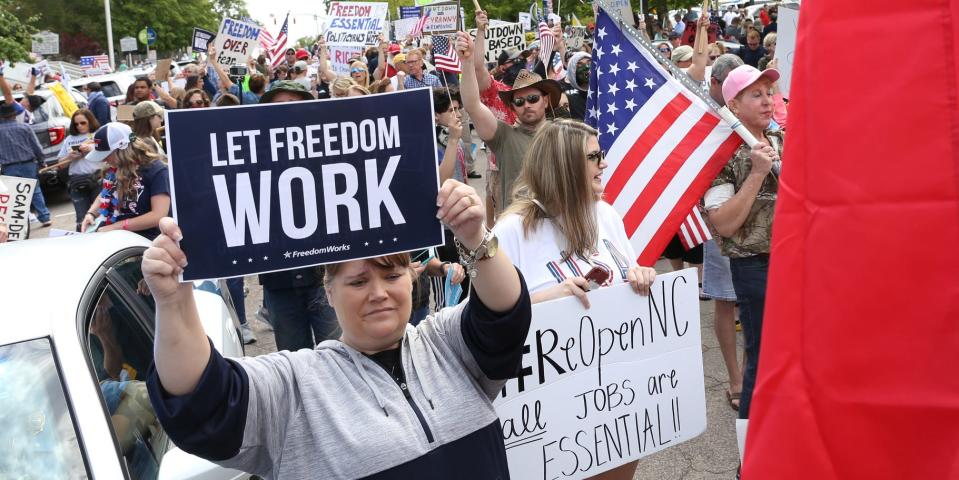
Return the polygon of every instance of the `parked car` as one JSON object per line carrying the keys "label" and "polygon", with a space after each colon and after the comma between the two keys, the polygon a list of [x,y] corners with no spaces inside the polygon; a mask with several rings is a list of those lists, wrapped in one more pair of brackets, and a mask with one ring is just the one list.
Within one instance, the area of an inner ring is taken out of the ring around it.
{"label": "parked car", "polygon": [[111,119],[116,119],[116,107],[125,101],[127,89],[135,82],[137,75],[133,74],[127,71],[81,78],[71,81],[70,85],[77,89],[82,91],[84,86],[92,82],[98,82],[101,86],[101,91],[109,102],[111,107]]}
{"label": "parked car", "polygon": [[[33,112],[34,121],[31,126],[43,150],[43,166],[55,164],[63,141],[69,133],[70,117],[66,116],[63,108],[50,90],[41,86],[33,93],[46,99],[39,109]],[[50,170],[39,177],[43,188],[66,186],[68,178],[68,173],[66,168]],[[86,97],[74,88],[66,88],[79,108],[85,108],[87,104]],[[18,102],[24,93],[21,92],[13,95]]]}
{"label": "parked car", "polygon": [[[142,255],[149,242],[134,233],[120,231],[0,244],[0,262],[7,278],[0,290],[0,400],[0,478],[195,479],[211,480],[249,478],[246,474],[223,468],[175,448],[157,420],[146,391],[145,380],[153,363],[154,301],[143,280],[140,267]],[[194,283],[196,302],[206,332],[217,350],[229,358],[243,355],[236,317],[226,286],[207,281]],[[50,277],[50,267],[69,264]]]}

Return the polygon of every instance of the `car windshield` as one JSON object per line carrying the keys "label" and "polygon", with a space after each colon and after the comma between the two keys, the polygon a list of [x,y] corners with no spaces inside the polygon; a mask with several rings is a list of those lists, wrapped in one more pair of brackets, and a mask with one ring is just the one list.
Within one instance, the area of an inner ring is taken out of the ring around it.
{"label": "car windshield", "polygon": [[73,419],[65,397],[64,391],[49,339],[42,338],[33,340],[0,346],[0,426],[0,478],[69,478],[86,479],[88,475]]}

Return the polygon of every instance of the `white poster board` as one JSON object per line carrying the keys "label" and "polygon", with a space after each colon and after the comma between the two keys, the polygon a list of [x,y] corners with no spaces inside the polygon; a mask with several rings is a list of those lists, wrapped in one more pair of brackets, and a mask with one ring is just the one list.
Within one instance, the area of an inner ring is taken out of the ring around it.
{"label": "white poster board", "polygon": [[403,41],[408,37],[409,37],[412,30],[415,25],[419,20],[419,18],[412,17],[414,18],[405,18],[398,20],[392,22],[393,28],[393,39],[397,41]]}
{"label": "white poster board", "polygon": [[518,21],[523,27],[526,32],[532,30],[532,18],[530,12],[518,12]]}
{"label": "white poster board", "polygon": [[260,26],[229,18],[223,18],[215,37],[216,57],[215,61],[225,67],[246,65],[250,57],[258,46],[259,35],[261,30]]}
{"label": "white poster board", "polygon": [[364,46],[348,45],[328,45],[328,49],[330,57],[330,68],[334,71],[337,76],[350,76],[350,59],[362,54],[364,51]]}
{"label": "white poster board", "polygon": [[550,478],[583,479],[692,439],[706,430],[706,411],[697,278],[694,268],[658,276],[649,298],[635,294],[627,284],[589,292],[591,308],[587,311],[574,296],[535,305],[521,370],[522,378],[510,380],[493,403],[502,424],[511,477],[525,479]]}
{"label": "white poster board", "polygon": [[797,34],[798,30],[799,12],[798,8],[794,9],[782,5],[779,9],[777,36],[775,57],[778,63],[777,68],[781,75],[779,82],[779,86],[782,93],[785,98],[789,98]]}
{"label": "white poster board", "polygon": [[28,234],[30,207],[37,180],[10,176],[0,176],[0,223],[8,225],[8,241],[26,240]]}
{"label": "white poster board", "polygon": [[377,45],[379,35],[386,33],[386,18],[388,11],[388,3],[374,2],[331,2],[329,8],[330,23],[325,33],[327,44],[349,45],[356,46]]}
{"label": "white poster board", "polygon": [[587,34],[586,26],[572,26],[567,28],[568,35],[566,41],[568,49],[574,51],[579,51],[583,45]]}
{"label": "white poster board", "polygon": [[429,17],[424,27],[424,31],[433,34],[455,32],[459,30],[457,19],[457,4],[450,4],[448,5],[434,5],[423,7],[424,10]]}
{"label": "white poster board", "polygon": [[[516,48],[521,51],[526,48],[525,36],[523,26],[519,23],[506,24],[501,23],[494,25],[492,24],[488,26],[485,36],[486,41],[485,48],[485,62],[491,62],[496,61],[500,53],[510,48]],[[471,29],[469,32],[474,39],[476,38],[476,29]]]}

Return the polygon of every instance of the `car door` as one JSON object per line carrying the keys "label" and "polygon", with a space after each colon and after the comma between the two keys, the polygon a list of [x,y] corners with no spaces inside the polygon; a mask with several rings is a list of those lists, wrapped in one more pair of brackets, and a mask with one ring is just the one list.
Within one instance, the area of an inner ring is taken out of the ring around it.
{"label": "car door", "polygon": [[[90,300],[83,308],[80,328],[81,340],[98,384],[105,413],[109,417],[117,454],[132,480],[155,480],[161,477],[161,465],[166,455],[174,446],[160,425],[148,397],[145,381],[153,362],[155,303],[143,279],[141,269],[142,249],[132,249],[116,255],[108,261],[98,277],[94,278]],[[187,458],[177,450],[174,461],[190,464],[185,473],[181,467],[177,478],[235,478],[240,473],[224,469],[194,457]]]}

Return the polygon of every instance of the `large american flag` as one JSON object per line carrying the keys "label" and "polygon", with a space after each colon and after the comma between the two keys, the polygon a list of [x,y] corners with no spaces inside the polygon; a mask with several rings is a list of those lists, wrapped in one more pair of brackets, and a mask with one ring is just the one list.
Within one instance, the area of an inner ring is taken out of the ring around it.
{"label": "large american flag", "polygon": [[433,48],[434,66],[439,70],[458,74],[461,73],[461,65],[453,43],[448,36],[442,35],[435,35],[432,40],[433,42]]}
{"label": "large american flag", "polygon": [[108,73],[112,71],[109,62],[109,57],[105,54],[99,54],[101,55],[85,56],[80,57],[80,66],[87,74],[94,75],[100,73]]}
{"label": "large american flag", "polygon": [[740,137],[712,111],[705,102],[687,90],[657,63],[652,53],[644,49],[631,33],[623,31],[604,9],[598,11],[587,104],[587,121],[600,131],[599,142],[606,155],[609,166],[604,172],[605,198],[623,216],[626,232],[639,255],[640,265],[652,266],[723,167],[741,143]]}
{"label": "large american flag", "polygon": [[[270,60],[273,68],[277,67],[284,61],[286,45],[288,40],[288,26],[289,14],[287,14],[280,31],[274,41],[263,49],[267,52],[267,56]],[[264,41],[264,32],[269,38],[273,37],[263,28],[260,35],[259,40],[262,48]]]}

